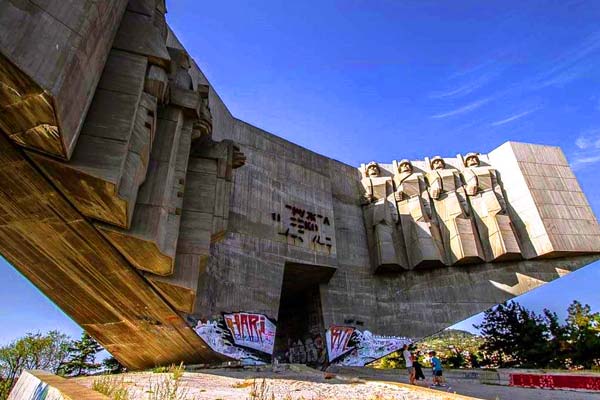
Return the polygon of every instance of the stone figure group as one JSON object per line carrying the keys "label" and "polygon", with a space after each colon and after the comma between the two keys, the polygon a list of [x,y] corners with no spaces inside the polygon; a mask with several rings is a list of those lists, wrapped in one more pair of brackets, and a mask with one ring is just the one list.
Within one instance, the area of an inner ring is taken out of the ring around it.
{"label": "stone figure group", "polygon": [[482,164],[477,153],[469,153],[463,158],[459,156],[460,169],[447,165],[445,160],[438,156],[425,161],[426,167],[421,170],[414,167],[411,161],[404,159],[393,164],[394,176],[383,174],[380,166],[372,161],[364,169],[362,206],[372,266],[377,272],[507,260],[521,257],[518,241],[513,230],[497,172],[494,168]]}

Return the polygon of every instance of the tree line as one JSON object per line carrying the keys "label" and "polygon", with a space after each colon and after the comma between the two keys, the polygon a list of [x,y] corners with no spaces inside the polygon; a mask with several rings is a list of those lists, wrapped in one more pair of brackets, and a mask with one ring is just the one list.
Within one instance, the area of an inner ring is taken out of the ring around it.
{"label": "tree line", "polygon": [[45,334],[39,333],[28,333],[24,336],[8,344],[0,347],[0,400],[6,399],[10,390],[24,369],[42,369],[63,376],[77,376],[89,374],[102,369],[108,372],[114,373],[122,371],[123,367],[112,357],[107,358],[101,363],[96,362],[96,356],[104,349],[90,336],[84,332],[79,340],[73,340],[63,333],[54,330]]}
{"label": "tree line", "polygon": [[527,309],[518,303],[511,301],[499,305],[485,312],[482,323],[473,327],[480,330],[484,342],[480,348],[485,356],[486,363],[502,367],[587,369],[600,367],[600,312],[592,312],[589,305],[574,300],[568,308],[566,319],[562,323],[555,312],[545,309],[539,314]]}
{"label": "tree line", "polygon": [[[446,330],[413,344],[413,352],[421,354],[422,364],[427,365],[426,353],[430,350],[435,350],[446,366],[452,368],[476,368],[481,367],[582,369],[600,368],[600,312],[592,312],[590,306],[574,300],[568,308],[566,318],[561,322],[556,313],[546,309],[538,314],[513,301],[507,301],[485,312],[482,323],[473,326],[481,332],[478,336],[464,331]],[[383,368],[402,368],[405,362],[400,353],[393,353],[377,362],[376,366]]]}

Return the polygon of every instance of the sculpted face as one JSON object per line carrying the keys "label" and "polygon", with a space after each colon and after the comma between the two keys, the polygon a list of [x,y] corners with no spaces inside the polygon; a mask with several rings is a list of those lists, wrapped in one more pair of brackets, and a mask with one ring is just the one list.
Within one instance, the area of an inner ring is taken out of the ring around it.
{"label": "sculpted face", "polygon": [[432,162],[432,168],[435,170],[444,169],[445,167],[444,161],[440,159],[437,159]]}
{"label": "sculpted face", "polygon": [[377,165],[373,164],[368,166],[367,165],[366,174],[368,176],[372,176],[376,177],[379,176],[380,173],[379,168]]}
{"label": "sculpted face", "polygon": [[479,162],[479,158],[475,155],[471,156],[470,156],[466,159],[465,163],[467,167],[474,167],[479,166],[480,160]]}
{"label": "sculpted face", "polygon": [[398,168],[400,173],[411,173],[412,171],[412,167],[410,163],[404,162],[405,163],[401,163]]}

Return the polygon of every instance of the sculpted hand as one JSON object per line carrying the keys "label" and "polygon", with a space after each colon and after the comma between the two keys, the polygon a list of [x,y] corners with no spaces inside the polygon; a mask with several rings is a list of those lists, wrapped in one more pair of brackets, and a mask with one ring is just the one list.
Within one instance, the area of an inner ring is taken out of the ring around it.
{"label": "sculpted hand", "polygon": [[235,145],[233,147],[233,152],[232,169],[236,169],[246,164],[246,157],[244,153],[240,150],[239,146]]}
{"label": "sculpted hand", "polygon": [[366,194],[362,196],[361,200],[361,204],[365,205],[373,202],[374,198],[372,194]]}

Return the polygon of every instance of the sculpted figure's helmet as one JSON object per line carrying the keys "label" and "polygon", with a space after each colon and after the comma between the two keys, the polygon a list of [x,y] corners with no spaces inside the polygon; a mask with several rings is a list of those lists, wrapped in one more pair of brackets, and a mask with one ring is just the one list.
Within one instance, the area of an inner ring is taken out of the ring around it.
{"label": "sculpted figure's helmet", "polygon": [[378,175],[380,174],[380,170],[378,165],[375,161],[371,161],[373,162],[368,163],[365,168],[365,176],[368,177],[372,174],[369,174],[369,170],[373,168],[377,171],[376,175]]}
{"label": "sculpted figure's helmet", "polygon": [[439,169],[434,166],[436,163],[436,162],[440,162],[441,164],[441,168],[445,168],[445,162],[441,156],[434,156],[430,161],[430,167],[433,169]]}
{"label": "sculpted figure's helmet", "polygon": [[471,152],[469,153],[467,153],[464,159],[464,163],[466,167],[467,166],[473,165],[469,162],[474,160],[474,164],[477,165],[481,162],[480,161],[477,153]]}
{"label": "sculpted figure's helmet", "polygon": [[[412,171],[412,163],[407,159],[403,159],[399,162],[398,167],[399,172],[404,172],[405,169],[408,171]],[[402,167],[407,166],[408,168],[404,168]]]}

